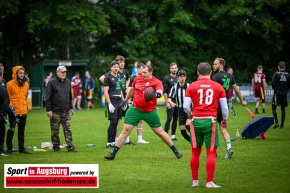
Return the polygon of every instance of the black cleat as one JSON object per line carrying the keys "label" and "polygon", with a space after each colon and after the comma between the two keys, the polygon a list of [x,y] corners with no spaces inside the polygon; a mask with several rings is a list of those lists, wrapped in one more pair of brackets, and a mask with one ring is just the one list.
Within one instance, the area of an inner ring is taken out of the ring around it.
{"label": "black cleat", "polygon": [[68,150],[68,152],[76,153],[78,151],[74,149],[72,150]]}
{"label": "black cleat", "polygon": [[275,129],[279,127],[279,126],[278,122],[277,124],[275,124],[273,128]]}
{"label": "black cleat", "polygon": [[172,141],[176,141],[178,139],[176,137],[171,139]]}
{"label": "black cleat", "polygon": [[280,125],[280,128],[284,128],[284,126],[282,125]]}
{"label": "black cleat", "polygon": [[259,112],[257,111],[253,112],[256,114],[259,114]]}
{"label": "black cleat", "polygon": [[116,156],[112,153],[109,154],[103,157],[106,159],[109,160],[113,160],[115,157]]}
{"label": "black cleat", "polygon": [[178,159],[182,157],[182,155],[177,149],[174,153]]}
{"label": "black cleat", "polygon": [[21,154],[31,154],[31,153],[25,150],[21,151],[18,152]]}
{"label": "black cleat", "polygon": [[60,151],[60,149],[54,149],[54,153],[59,153]]}
{"label": "black cleat", "polygon": [[106,145],[106,147],[107,149],[114,148],[114,145],[110,144]]}
{"label": "black cleat", "polygon": [[136,145],[132,142],[130,141],[126,143],[123,144],[126,145]]}

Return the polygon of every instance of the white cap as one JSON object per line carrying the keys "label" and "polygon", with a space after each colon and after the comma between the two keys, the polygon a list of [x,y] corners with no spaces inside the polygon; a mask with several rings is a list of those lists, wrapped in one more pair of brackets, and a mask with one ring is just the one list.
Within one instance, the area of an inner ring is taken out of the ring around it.
{"label": "white cap", "polygon": [[57,73],[58,71],[63,72],[67,72],[68,71],[65,66],[59,66],[57,69]]}

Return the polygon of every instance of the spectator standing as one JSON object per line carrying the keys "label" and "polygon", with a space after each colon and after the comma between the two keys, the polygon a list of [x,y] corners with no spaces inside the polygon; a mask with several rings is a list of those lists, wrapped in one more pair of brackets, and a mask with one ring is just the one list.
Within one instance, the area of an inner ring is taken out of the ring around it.
{"label": "spectator standing", "polygon": [[274,127],[272,128],[278,128],[279,124],[276,110],[277,106],[281,106],[281,117],[280,128],[284,128],[284,123],[286,115],[286,113],[285,108],[288,107],[287,95],[290,88],[290,75],[289,73],[285,71],[285,62],[281,60],[278,64],[278,67],[279,71],[275,72],[272,79],[272,87],[274,91],[274,93],[272,101],[272,113],[274,117],[275,123]]}
{"label": "spectator standing", "polygon": [[[6,89],[1,83],[0,86],[0,154],[1,156],[5,156],[7,154],[3,154],[4,142],[6,132],[6,128],[5,125],[7,120],[6,117],[6,113],[9,115],[11,122],[15,122],[16,120],[16,115],[13,111],[10,105],[10,100]],[[3,78],[3,72],[0,68],[0,83],[2,82]]]}
{"label": "spectator standing", "polygon": [[[168,96],[168,101],[171,106],[172,107],[176,107],[178,108],[179,126],[182,136],[189,142],[190,142],[190,137],[187,133],[187,128],[189,131],[189,123],[187,123],[187,120],[190,120],[187,115],[184,111],[183,107],[185,98],[186,89],[188,88],[189,84],[190,83],[186,83],[186,71],[182,70],[181,69],[178,73],[178,83],[172,87]],[[172,102],[173,99],[175,99],[176,103]]]}
{"label": "spectator standing", "polygon": [[5,87],[6,87],[6,81],[3,77],[4,77],[4,68],[5,70],[3,63],[0,63],[0,70],[2,71],[2,80],[0,81],[0,85],[1,85]]}
{"label": "spectator standing", "polygon": [[73,152],[73,153],[77,152],[73,143],[72,132],[70,127],[71,117],[75,114],[72,105],[72,92],[70,79],[66,78],[67,70],[65,66],[58,66],[56,71],[57,77],[52,78],[52,80],[48,82],[46,89],[46,107],[47,115],[50,119],[51,135],[51,139],[53,147],[55,153],[60,153],[60,140],[59,135],[60,123],[62,126],[64,131],[64,135],[67,146],[68,152]]}
{"label": "spectator standing", "polygon": [[262,103],[262,110],[263,114],[266,113],[265,110],[265,88],[268,92],[268,90],[266,82],[266,75],[262,72],[263,70],[262,64],[257,67],[257,72],[254,73],[252,77],[252,86],[256,101],[256,108],[254,113],[257,114],[259,114],[258,108],[260,104],[260,100]]}
{"label": "spectator standing", "polygon": [[[228,91],[227,99],[230,101],[232,101],[233,97],[233,89],[231,86]],[[228,67],[227,70],[227,72],[233,76],[234,78],[233,72],[233,68],[232,67]]]}
{"label": "spectator standing", "polygon": [[85,92],[87,103],[87,110],[89,110],[94,107],[92,102],[94,90],[95,88],[95,81],[91,76],[89,71],[86,71],[85,76],[86,77],[85,84]]}
{"label": "spectator standing", "polygon": [[138,63],[136,60],[134,63],[134,66],[131,72],[131,77],[137,74],[137,67]]}
{"label": "spectator standing", "polygon": [[[24,67],[20,66],[16,66],[12,68],[12,80],[9,81],[6,86],[7,86],[7,91],[10,99],[11,105],[15,108],[19,122],[17,123],[18,129],[18,139],[19,153],[29,154],[31,153],[27,152],[24,146],[25,138],[25,131],[27,116],[29,110],[27,104],[27,97],[29,89],[29,87],[28,80],[25,75],[25,71]],[[8,130],[6,139],[7,151],[8,154],[11,154],[13,149],[13,142],[12,144],[14,133],[14,129],[10,129],[12,130]],[[8,121],[11,122],[11,120]]]}
{"label": "spectator standing", "polygon": [[[240,100],[243,106],[247,104],[243,99],[242,95],[239,89],[233,76],[228,73],[224,71],[226,64],[225,60],[222,58],[215,58],[213,66],[213,70],[218,73],[213,74],[212,80],[219,83],[224,89],[226,93],[226,97],[228,95],[228,91],[230,87],[232,87]],[[220,125],[220,130],[221,134],[222,134],[227,146],[227,152],[225,158],[231,158],[231,157],[234,152],[232,148],[231,143],[230,136],[226,129],[221,123],[223,119],[222,114],[222,110],[219,105],[217,120]]]}
{"label": "spectator standing", "polygon": [[52,72],[48,72],[46,78],[44,80],[44,84],[43,99],[43,105],[45,108],[45,90],[49,81],[52,79],[53,75],[53,73]]}
{"label": "spectator standing", "polygon": [[[168,101],[168,96],[170,91],[173,86],[177,84],[178,79],[177,76],[178,68],[177,64],[173,62],[173,63],[170,64],[170,74],[165,77],[163,81],[164,93],[164,97],[166,105],[167,120],[166,121],[164,129],[166,133],[168,133],[170,128],[170,124],[172,120],[171,131],[171,139],[173,140],[177,140],[176,136],[175,135],[177,126],[178,114],[178,108],[176,107],[172,107]],[[176,101],[176,99],[172,98],[172,102],[175,103]]]}
{"label": "spectator standing", "polygon": [[[126,105],[127,101],[134,96],[133,101],[133,105],[130,106],[125,116],[124,124],[124,128],[117,141],[114,147],[113,152],[105,156],[104,158],[109,160],[113,160],[121,147],[124,143],[126,139],[132,131],[133,128],[138,124],[140,120],[144,120],[150,126],[154,133],[160,137],[163,141],[163,142],[169,146],[176,156],[177,158],[181,158],[182,154],[176,149],[172,141],[167,133],[163,131],[158,113],[156,108],[157,104],[157,99],[155,98],[160,98],[162,96],[163,88],[161,81],[156,78],[152,75],[153,70],[151,66],[146,65],[142,67],[142,76],[138,76],[134,81],[131,89],[130,89],[125,101],[123,101],[123,105]],[[148,87],[152,87],[155,91],[153,95],[153,99],[148,102],[145,101],[143,94]]]}
{"label": "spectator standing", "polygon": [[205,141],[207,158],[206,163],[206,188],[221,188],[213,182],[216,165],[216,155],[217,147],[220,145],[218,133],[217,118],[217,111],[219,104],[222,111],[222,124],[225,128],[227,127],[228,113],[228,109],[225,90],[223,88],[220,84],[209,79],[212,72],[211,67],[208,63],[204,62],[199,64],[197,68],[197,72],[199,77],[199,80],[190,84],[186,91],[186,95],[184,105],[184,109],[188,116],[192,117],[192,122],[190,127],[192,139],[192,154],[190,159],[190,163],[192,174],[192,179],[193,181],[192,186],[195,187],[199,186],[199,182],[198,173],[200,163],[199,159],[201,152],[203,143]]}
{"label": "spectator standing", "polygon": [[80,77],[80,73],[78,71],[76,72],[74,77],[72,77],[71,82],[72,89],[73,101],[73,109],[76,110],[82,110],[81,106],[82,90],[82,81]]}

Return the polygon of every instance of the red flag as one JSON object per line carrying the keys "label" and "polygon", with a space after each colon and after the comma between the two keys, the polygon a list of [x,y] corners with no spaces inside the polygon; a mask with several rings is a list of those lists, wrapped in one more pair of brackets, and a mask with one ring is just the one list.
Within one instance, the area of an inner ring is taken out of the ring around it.
{"label": "red flag", "polygon": [[246,108],[250,115],[251,115],[252,119],[256,118],[255,117],[255,116],[251,110],[247,108]]}

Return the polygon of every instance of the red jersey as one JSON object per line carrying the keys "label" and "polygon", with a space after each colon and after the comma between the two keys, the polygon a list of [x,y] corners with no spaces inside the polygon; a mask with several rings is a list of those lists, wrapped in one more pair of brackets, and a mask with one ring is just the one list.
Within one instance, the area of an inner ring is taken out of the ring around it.
{"label": "red jersey", "polygon": [[80,90],[82,86],[82,82],[81,78],[77,78],[75,75],[74,77],[72,77],[71,81],[72,85],[72,89],[76,90]]}
{"label": "red jersey", "polygon": [[152,78],[148,80],[144,80],[143,76],[137,76],[134,81],[133,80],[132,86],[135,90],[134,94],[133,103],[136,108],[143,112],[150,112],[156,109],[157,104],[157,100],[158,99],[154,98],[148,102],[146,102],[144,98],[144,94],[145,90],[149,87],[152,87],[155,91],[158,90],[163,90],[163,86],[161,81],[153,76],[152,77]]}
{"label": "red jersey", "polygon": [[258,90],[261,88],[263,88],[263,80],[266,80],[266,75],[263,73],[261,72],[257,72],[253,74],[254,86],[255,89]]}
{"label": "red jersey", "polygon": [[217,117],[217,111],[220,97],[221,98],[226,98],[226,94],[224,88],[218,83],[207,78],[201,78],[201,79],[197,81],[190,84],[186,91],[186,97],[190,97],[192,100],[193,105],[192,112],[192,116],[201,117],[207,117],[211,116],[213,117]]}

